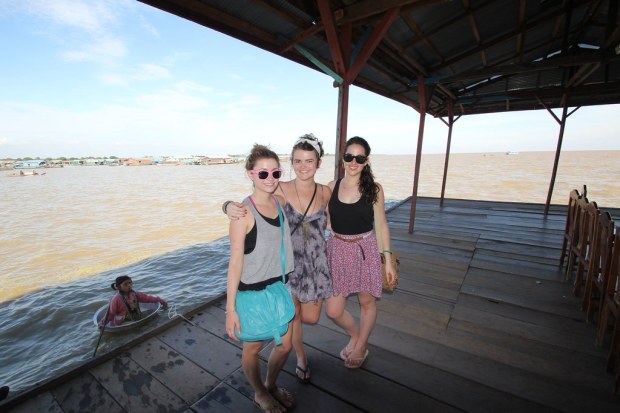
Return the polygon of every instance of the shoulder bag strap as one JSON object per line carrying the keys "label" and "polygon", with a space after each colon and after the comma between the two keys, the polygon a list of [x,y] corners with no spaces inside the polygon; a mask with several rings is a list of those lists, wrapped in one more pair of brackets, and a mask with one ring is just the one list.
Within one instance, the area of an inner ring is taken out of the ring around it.
{"label": "shoulder bag strap", "polygon": [[284,242],[284,224],[283,213],[280,205],[275,196],[274,195],[274,200],[277,206],[278,210],[278,214],[281,231],[281,259],[282,279],[283,284],[286,282],[285,278],[286,268],[286,254]]}
{"label": "shoulder bag strap", "polygon": [[314,200],[317,190],[317,184],[315,183],[314,191],[311,199],[301,219],[297,224],[291,233],[291,235],[295,233],[295,232],[301,224],[305,218]]}

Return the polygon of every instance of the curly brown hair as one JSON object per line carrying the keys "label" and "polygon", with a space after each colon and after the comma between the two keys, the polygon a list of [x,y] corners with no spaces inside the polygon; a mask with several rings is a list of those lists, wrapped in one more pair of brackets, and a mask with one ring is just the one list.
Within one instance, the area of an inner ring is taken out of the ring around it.
{"label": "curly brown hair", "polygon": [[[379,190],[379,187],[374,180],[374,176],[369,163],[367,163],[363,168],[360,175],[359,190],[368,203],[372,205],[377,202]],[[358,136],[354,136],[347,141],[345,145],[344,152],[346,153],[349,146],[353,144],[357,144],[363,147],[365,151],[365,155],[369,156],[371,152],[371,148],[366,140]]]}

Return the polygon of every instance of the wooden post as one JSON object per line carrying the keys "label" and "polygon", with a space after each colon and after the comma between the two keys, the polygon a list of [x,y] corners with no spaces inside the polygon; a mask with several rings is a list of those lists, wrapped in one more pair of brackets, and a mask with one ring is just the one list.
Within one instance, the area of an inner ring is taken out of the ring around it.
{"label": "wooden post", "polygon": [[449,129],[448,133],[446,153],[445,159],[443,176],[441,192],[440,202],[440,206],[443,207],[444,205],[444,199],[448,168],[450,151],[451,147],[451,142],[452,132],[454,121],[454,101],[451,99],[449,99],[448,104],[448,125]]}
{"label": "wooden post", "polygon": [[424,79],[422,75],[418,75],[418,93],[420,110],[420,114],[418,138],[414,176],[410,217],[408,232],[413,234],[415,219],[415,215],[417,202],[417,198],[419,175],[421,160],[425,118],[426,112],[426,87],[424,83]]}
{"label": "wooden post", "polygon": [[337,135],[335,151],[334,178],[335,180],[344,177],[344,169],[342,161],[342,157],[344,153],[344,147],[346,142],[348,114],[349,92],[349,84],[343,83],[339,85],[338,105],[337,128]]}
{"label": "wooden post", "polygon": [[567,117],[568,103],[568,96],[564,94],[564,105],[562,113],[562,117],[560,121],[560,128],[558,140],[554,162],[551,179],[544,211],[544,215],[547,216],[548,214],[552,196],[560,157],[563,140],[563,136]]}

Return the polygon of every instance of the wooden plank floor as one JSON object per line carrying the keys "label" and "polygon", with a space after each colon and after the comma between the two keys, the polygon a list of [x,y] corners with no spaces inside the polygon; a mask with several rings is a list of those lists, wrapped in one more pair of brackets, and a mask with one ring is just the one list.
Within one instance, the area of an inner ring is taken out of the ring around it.
{"label": "wooden plank floor", "polygon": [[[370,355],[361,370],[347,370],[337,355],[348,339],[324,314],[318,324],[305,326],[304,336],[312,373],[312,384],[299,384],[294,377],[295,356],[291,354],[278,383],[292,391],[297,399],[297,412],[615,412],[620,411],[620,398],[612,393],[613,377],[605,372],[606,349],[594,346],[595,325],[586,323],[578,297],[574,297],[558,264],[566,209],[554,206],[545,218],[542,205],[455,200],[447,200],[441,209],[436,198],[419,198],[414,234],[407,233],[410,202],[403,203],[389,212],[388,218],[392,232],[393,248],[401,254],[400,288],[379,300],[377,325],[370,339]],[[252,391],[242,372],[240,346],[226,337],[224,330],[224,298],[218,298],[193,312],[191,322],[170,322],[146,340],[111,353],[30,392],[5,401],[0,411],[28,412],[253,412]],[[346,304],[354,316],[359,316],[359,308],[354,298]],[[264,364],[271,347],[267,345],[262,352]],[[619,210],[609,210],[620,223]]]}

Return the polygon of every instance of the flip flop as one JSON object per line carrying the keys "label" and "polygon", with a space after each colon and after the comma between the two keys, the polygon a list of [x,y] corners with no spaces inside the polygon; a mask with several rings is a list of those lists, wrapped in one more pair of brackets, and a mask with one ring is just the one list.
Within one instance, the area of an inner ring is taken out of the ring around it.
{"label": "flip flop", "polygon": [[354,349],[349,348],[349,347],[348,343],[340,352],[340,354],[339,354],[341,359],[346,361],[346,360],[353,351]]}
{"label": "flip flop", "polygon": [[344,364],[346,368],[352,369],[356,369],[361,367],[365,361],[369,354],[369,350],[367,348],[363,357],[353,358],[349,357],[345,360]]}
{"label": "flip flop", "polygon": [[295,369],[295,373],[297,378],[300,382],[305,384],[310,382],[310,372],[309,365],[307,365],[305,369],[297,365]]}
{"label": "flip flop", "polygon": [[276,402],[273,404],[268,405],[264,406],[259,404],[255,399],[252,403],[262,412],[268,412],[274,410],[279,410],[284,413],[287,411],[280,403]]}
{"label": "flip flop", "polygon": [[269,391],[276,401],[280,403],[287,411],[292,410],[295,406],[295,399],[292,393],[284,388],[278,387],[273,387],[275,388],[269,389]]}

